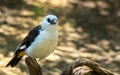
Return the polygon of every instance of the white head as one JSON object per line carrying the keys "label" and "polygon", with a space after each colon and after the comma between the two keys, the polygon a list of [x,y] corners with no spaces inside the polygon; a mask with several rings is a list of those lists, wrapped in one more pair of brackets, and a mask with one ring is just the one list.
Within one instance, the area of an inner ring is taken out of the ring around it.
{"label": "white head", "polygon": [[41,24],[41,27],[44,29],[49,31],[50,30],[56,30],[57,24],[57,17],[54,15],[47,15]]}

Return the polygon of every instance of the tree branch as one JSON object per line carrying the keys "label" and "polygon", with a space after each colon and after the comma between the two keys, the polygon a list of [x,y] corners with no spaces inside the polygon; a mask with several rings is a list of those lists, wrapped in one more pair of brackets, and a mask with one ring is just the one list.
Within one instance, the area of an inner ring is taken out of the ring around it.
{"label": "tree branch", "polygon": [[88,59],[75,59],[77,60],[73,61],[73,63],[68,66],[62,73],[61,75],[115,75],[113,73],[106,69],[101,67],[100,65],[93,61]]}
{"label": "tree branch", "polygon": [[[72,64],[71,64],[66,68],[65,69],[61,74],[62,75],[114,75],[112,72],[104,68],[103,68],[97,63],[91,60],[87,59],[77,59],[75,60],[74,60]],[[42,75],[42,70],[40,66],[35,59],[34,59],[30,57],[26,57],[25,61],[29,70],[30,74],[31,75]]]}
{"label": "tree branch", "polygon": [[42,70],[40,66],[37,62],[36,59],[34,59],[30,57],[26,57],[25,60],[25,62],[29,70],[30,74],[31,75],[42,75]]}

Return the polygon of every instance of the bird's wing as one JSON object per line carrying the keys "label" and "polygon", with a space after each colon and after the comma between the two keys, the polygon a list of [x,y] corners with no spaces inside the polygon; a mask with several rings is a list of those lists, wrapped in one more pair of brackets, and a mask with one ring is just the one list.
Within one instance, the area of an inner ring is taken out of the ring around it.
{"label": "bird's wing", "polygon": [[38,27],[33,28],[23,40],[17,48],[14,54],[15,55],[20,54],[18,53],[22,53],[22,51],[23,51],[29,47],[32,43],[37,35],[40,34],[38,30],[41,29],[41,26],[36,26]]}

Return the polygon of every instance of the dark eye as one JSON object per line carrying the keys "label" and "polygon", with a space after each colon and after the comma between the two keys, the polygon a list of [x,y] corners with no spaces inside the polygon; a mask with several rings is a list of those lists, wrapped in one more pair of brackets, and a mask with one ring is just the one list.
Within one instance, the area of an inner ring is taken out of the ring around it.
{"label": "dark eye", "polygon": [[47,21],[50,22],[50,18],[48,18]]}

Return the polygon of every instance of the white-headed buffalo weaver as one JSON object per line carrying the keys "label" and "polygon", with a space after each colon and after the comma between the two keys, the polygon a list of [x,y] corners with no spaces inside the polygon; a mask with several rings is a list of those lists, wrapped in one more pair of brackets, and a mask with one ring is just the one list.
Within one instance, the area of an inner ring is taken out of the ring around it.
{"label": "white-headed buffalo weaver", "polygon": [[30,31],[28,34],[23,40],[17,48],[14,54],[14,57],[12,59],[6,66],[7,67],[10,65],[12,67],[16,66],[22,57],[25,55],[35,58],[40,58],[40,60],[44,59],[46,57],[51,53],[53,52],[57,45],[58,41],[58,37],[57,24],[57,17],[54,15],[47,15],[40,25],[39,25],[31,30]]}

